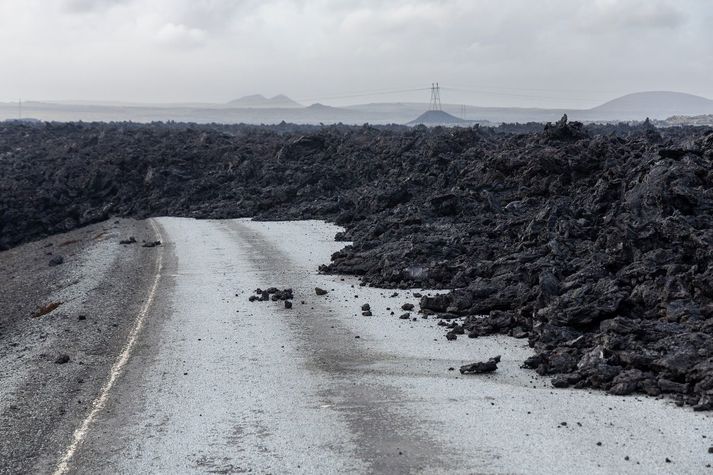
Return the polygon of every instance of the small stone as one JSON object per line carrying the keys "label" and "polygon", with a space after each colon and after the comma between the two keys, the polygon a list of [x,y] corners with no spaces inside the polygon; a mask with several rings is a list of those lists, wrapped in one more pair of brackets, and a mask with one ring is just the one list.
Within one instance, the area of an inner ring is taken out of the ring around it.
{"label": "small stone", "polygon": [[403,319],[409,319],[410,317],[410,313],[405,313],[403,314],[398,318]]}
{"label": "small stone", "polygon": [[60,265],[64,263],[64,257],[60,255],[59,255],[52,257],[49,262],[49,266],[52,267]]}
{"label": "small stone", "polygon": [[65,364],[69,362],[71,360],[70,359],[69,355],[65,354],[61,354],[55,359],[54,363],[57,364]]}
{"label": "small stone", "polygon": [[322,288],[316,287],[315,290],[316,295],[321,296],[326,295],[328,292]]}
{"label": "small stone", "polygon": [[370,311],[370,305],[368,303],[361,305],[361,310],[365,312],[368,311]]}
{"label": "small stone", "polygon": [[287,309],[291,309],[292,307],[292,302],[288,300],[285,300],[284,303],[284,307]]}
{"label": "small stone", "polygon": [[404,303],[401,308],[406,311],[411,311],[414,309],[414,305],[410,303]]}

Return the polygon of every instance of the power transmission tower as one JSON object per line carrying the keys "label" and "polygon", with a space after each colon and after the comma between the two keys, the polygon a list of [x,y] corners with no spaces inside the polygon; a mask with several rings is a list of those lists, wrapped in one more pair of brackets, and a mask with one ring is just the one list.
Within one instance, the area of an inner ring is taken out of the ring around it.
{"label": "power transmission tower", "polygon": [[429,111],[442,111],[442,108],[440,96],[440,88],[438,83],[432,83],[431,92],[431,97],[429,107]]}

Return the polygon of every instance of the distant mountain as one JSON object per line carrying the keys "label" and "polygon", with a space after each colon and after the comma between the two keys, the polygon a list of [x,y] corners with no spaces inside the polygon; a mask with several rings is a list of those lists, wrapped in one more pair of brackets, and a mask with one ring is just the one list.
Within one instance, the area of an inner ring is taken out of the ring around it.
{"label": "distant mountain", "polygon": [[307,107],[307,109],[314,111],[329,111],[331,112],[341,110],[340,108],[326,105],[319,103],[314,103]]}
{"label": "distant mountain", "polygon": [[302,105],[282,94],[269,98],[259,94],[242,97],[229,102],[228,105],[234,107],[259,108],[289,108],[302,107]]}
{"label": "distant mountain", "polygon": [[407,123],[407,125],[420,125],[433,126],[442,125],[446,126],[453,125],[465,125],[470,123],[470,122],[443,111],[429,110],[420,115],[419,117]]}
{"label": "distant mountain", "polygon": [[662,91],[642,92],[630,94],[620,97],[586,111],[586,115],[595,119],[599,117],[623,120],[639,120],[646,117],[662,119],[675,115],[699,115],[713,113],[713,100],[691,94]]}

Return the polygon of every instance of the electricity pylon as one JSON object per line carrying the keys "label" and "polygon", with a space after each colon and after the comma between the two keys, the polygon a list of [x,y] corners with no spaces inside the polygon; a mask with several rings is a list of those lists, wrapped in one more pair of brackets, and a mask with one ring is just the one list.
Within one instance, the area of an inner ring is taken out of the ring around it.
{"label": "electricity pylon", "polygon": [[431,97],[429,105],[429,111],[442,111],[442,108],[440,96],[440,89],[438,83],[432,83],[431,92]]}

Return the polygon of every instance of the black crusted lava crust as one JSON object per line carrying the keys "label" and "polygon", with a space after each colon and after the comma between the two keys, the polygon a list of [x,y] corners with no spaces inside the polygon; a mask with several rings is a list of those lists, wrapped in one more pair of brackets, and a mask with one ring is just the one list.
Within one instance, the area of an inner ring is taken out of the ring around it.
{"label": "black crusted lava crust", "polygon": [[455,289],[448,295],[421,300],[422,311],[465,317],[461,332],[471,337],[499,333],[528,338],[537,355],[524,363],[541,373],[554,375],[555,386],[596,387],[615,393],[671,394],[678,402],[703,410],[713,406],[713,130],[702,128],[655,129],[650,126],[584,126],[564,120],[544,127],[533,124],[495,128],[315,127],[284,124],[270,127],[175,124],[0,124],[0,249],[116,216],[140,218],[161,215],[207,218],[326,219],[346,228],[336,239],[354,242],[336,254],[322,271],[360,275],[369,284],[400,288],[414,287]]}

